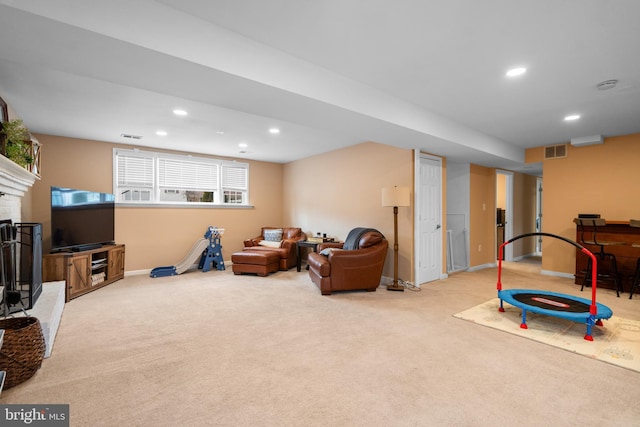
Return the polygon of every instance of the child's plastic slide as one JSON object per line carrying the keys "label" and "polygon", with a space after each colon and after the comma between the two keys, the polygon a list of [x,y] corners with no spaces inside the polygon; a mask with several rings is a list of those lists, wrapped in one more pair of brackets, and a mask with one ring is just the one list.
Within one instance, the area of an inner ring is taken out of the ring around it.
{"label": "child's plastic slide", "polygon": [[192,265],[197,264],[200,258],[209,245],[209,239],[204,238],[196,241],[191,248],[185,257],[174,266],[157,267],[151,270],[150,276],[153,278],[158,277],[171,276],[183,273],[189,269]]}

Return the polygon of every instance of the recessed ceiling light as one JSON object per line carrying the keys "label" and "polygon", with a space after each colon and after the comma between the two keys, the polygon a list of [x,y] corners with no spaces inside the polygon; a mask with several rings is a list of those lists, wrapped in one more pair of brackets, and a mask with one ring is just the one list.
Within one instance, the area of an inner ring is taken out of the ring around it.
{"label": "recessed ceiling light", "polygon": [[161,136],[166,136],[167,134],[167,132],[162,130],[158,130],[156,133],[156,135]]}
{"label": "recessed ceiling light", "polygon": [[270,128],[269,131],[271,134],[279,134],[280,132],[281,131],[277,128]]}
{"label": "recessed ceiling light", "polygon": [[184,110],[178,109],[174,109],[173,112],[176,115],[182,116],[186,116],[188,113]]}
{"label": "recessed ceiling light", "polygon": [[240,143],[237,145],[241,148],[247,148],[248,146],[248,144],[246,143]]}
{"label": "recessed ceiling light", "polygon": [[580,119],[581,116],[578,114],[574,114],[572,115],[568,115],[564,117],[564,121],[574,121]]}
{"label": "recessed ceiling light", "polygon": [[524,74],[527,70],[526,68],[522,67],[517,67],[511,69],[506,72],[506,76],[509,77],[513,77],[518,76]]}
{"label": "recessed ceiling light", "polygon": [[216,131],[216,134],[222,135],[226,133],[223,131]]}

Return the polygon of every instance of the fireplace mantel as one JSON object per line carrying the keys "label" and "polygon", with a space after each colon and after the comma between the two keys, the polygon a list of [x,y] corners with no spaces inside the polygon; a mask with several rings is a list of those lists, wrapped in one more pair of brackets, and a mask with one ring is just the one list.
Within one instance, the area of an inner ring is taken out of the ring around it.
{"label": "fireplace mantel", "polygon": [[30,172],[4,156],[0,155],[0,192],[3,195],[13,195],[21,198],[33,185],[39,177],[36,175]]}

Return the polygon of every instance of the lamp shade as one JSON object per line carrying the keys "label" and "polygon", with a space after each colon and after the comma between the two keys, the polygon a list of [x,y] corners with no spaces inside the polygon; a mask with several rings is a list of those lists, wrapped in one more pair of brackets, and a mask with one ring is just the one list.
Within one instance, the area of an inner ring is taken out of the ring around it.
{"label": "lamp shade", "polygon": [[382,206],[388,207],[389,206],[393,207],[395,206],[402,207],[406,207],[410,206],[411,199],[410,198],[410,189],[407,187],[397,187],[388,187],[382,188]]}

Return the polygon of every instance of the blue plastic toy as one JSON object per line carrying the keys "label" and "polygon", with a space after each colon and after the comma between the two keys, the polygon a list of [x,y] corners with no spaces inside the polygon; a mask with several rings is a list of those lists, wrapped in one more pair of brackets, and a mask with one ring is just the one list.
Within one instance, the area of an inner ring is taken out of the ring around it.
{"label": "blue plastic toy", "polygon": [[218,270],[225,270],[224,261],[222,257],[222,249],[220,237],[226,230],[217,227],[209,226],[203,238],[196,241],[188,253],[179,263],[174,266],[167,266],[157,267],[151,270],[150,275],[151,278],[170,276],[181,274],[189,269],[199,257],[198,268],[204,272],[208,272],[214,264]]}

